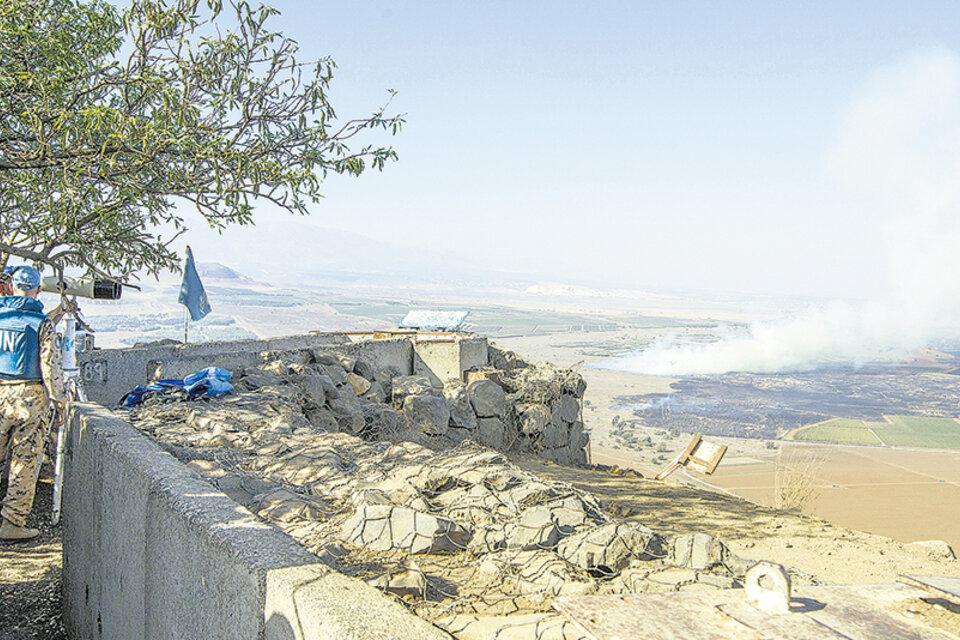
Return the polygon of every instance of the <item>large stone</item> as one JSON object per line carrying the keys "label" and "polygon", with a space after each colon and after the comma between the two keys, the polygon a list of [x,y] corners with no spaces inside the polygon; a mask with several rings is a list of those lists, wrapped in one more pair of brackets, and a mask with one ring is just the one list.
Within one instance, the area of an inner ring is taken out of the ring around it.
{"label": "large stone", "polygon": [[476,380],[467,385],[466,390],[471,404],[478,418],[488,418],[493,417],[502,418],[506,413],[506,395],[503,389],[496,383],[490,380]]}
{"label": "large stone", "polygon": [[429,379],[425,376],[402,376],[393,378],[391,382],[392,396],[392,401],[397,408],[401,407],[408,396],[413,396],[433,394],[437,394]]}
{"label": "large stone", "polygon": [[[589,575],[566,562],[553,553],[543,550],[521,551],[510,550],[500,553],[489,554],[479,563],[478,570],[479,578],[489,584],[498,586],[504,590],[508,588],[512,591],[521,595],[537,596],[544,598],[562,595],[583,595],[596,591],[596,585]],[[504,585],[506,576],[509,587]]]}
{"label": "large stone", "polygon": [[354,396],[351,388],[347,384],[341,391],[341,397],[337,399],[328,401],[328,405],[332,411],[340,427],[340,430],[351,434],[358,435],[363,431],[365,424],[361,402]]}
{"label": "large stone", "polygon": [[315,374],[314,377],[320,382],[327,401],[333,399],[340,398],[341,394],[340,391],[329,376],[325,374]]}
{"label": "large stone", "polygon": [[542,434],[542,446],[546,449],[553,449],[565,446],[568,442],[568,430],[562,422],[550,422],[545,427]]}
{"label": "large stone", "polygon": [[676,566],[699,570],[707,569],[721,562],[723,550],[720,541],[706,533],[680,534],[673,539],[671,546],[671,562]]}
{"label": "large stone", "polygon": [[331,365],[339,366],[339,362],[336,355],[328,351],[316,350],[314,353],[314,358],[317,364],[329,366]]}
{"label": "large stone", "polygon": [[956,559],[954,551],[950,545],[946,542],[941,540],[929,540],[925,541],[919,541],[907,544],[906,548],[918,551],[938,560],[952,560]]}
{"label": "large stone", "polygon": [[501,370],[511,370],[528,367],[528,364],[513,352],[499,347],[495,345],[488,344],[488,360],[491,366]]}
{"label": "large stone", "polygon": [[342,529],[345,539],[353,544],[375,550],[385,551],[397,549],[413,554],[456,553],[466,548],[471,536],[469,531],[447,519],[405,507],[385,505],[364,505],[342,524]]}
{"label": "large stone", "polygon": [[478,418],[478,423],[476,440],[481,444],[499,451],[505,449],[507,444],[506,433],[506,427],[502,420],[493,416],[492,418]]}
{"label": "large stone", "polygon": [[320,406],[324,405],[326,398],[323,382],[320,376],[312,374],[308,374],[301,377],[298,384],[304,392],[308,399],[316,405]]}
{"label": "large stone", "polygon": [[305,410],[305,414],[313,427],[323,431],[337,431],[339,424],[335,415],[329,410],[322,408],[313,408],[315,409]]}
{"label": "large stone", "polygon": [[372,382],[367,392],[362,395],[362,397],[372,402],[381,403],[385,403],[387,399],[387,395],[383,389],[379,382]]}
{"label": "large stone", "polygon": [[339,363],[347,374],[354,372],[354,368],[357,361],[357,358],[347,355],[339,355],[337,359]]}
{"label": "large stone", "polygon": [[371,382],[377,381],[376,371],[373,365],[366,360],[361,359],[357,359],[353,368],[353,372],[361,376]]}
{"label": "large stone", "polygon": [[364,432],[376,437],[386,437],[397,432],[401,426],[402,417],[400,413],[388,405],[374,402],[365,402],[361,404],[363,416],[365,421],[365,428]]}
{"label": "large stone", "polygon": [[562,387],[564,392],[572,395],[577,398],[582,398],[586,388],[586,384],[582,376],[574,371],[567,370],[562,373]]}
{"label": "large stone", "polygon": [[559,529],[552,519],[551,510],[542,506],[538,506],[524,511],[508,535],[506,547],[525,550],[546,549],[551,549],[555,547],[560,537]]}
{"label": "large stone", "polygon": [[347,415],[351,415],[362,412],[359,400],[355,396],[344,394],[338,398],[329,400],[328,405],[331,411],[338,417],[342,417]]}
{"label": "large stone", "polygon": [[443,392],[445,397],[450,415],[450,426],[459,429],[475,430],[478,426],[476,414],[474,412],[471,405],[464,385],[460,384],[453,384],[444,388]]}
{"label": "large stone", "polygon": [[283,381],[280,375],[259,369],[255,369],[243,376],[240,381],[247,390],[256,390],[264,387],[279,386]]}
{"label": "large stone", "polygon": [[370,390],[371,386],[371,382],[365,378],[355,373],[352,372],[347,375],[347,380],[353,389],[355,394],[358,396],[362,396]]}
{"label": "large stone", "polygon": [[632,559],[647,560],[662,558],[665,554],[661,538],[648,528],[631,523],[610,523],[566,538],[558,544],[557,553],[566,560],[601,577],[612,577],[628,566]]}
{"label": "large stone", "polygon": [[559,403],[559,412],[560,416],[565,422],[572,423],[579,419],[580,411],[580,402],[573,396],[565,393],[560,396]]}
{"label": "large stone", "polygon": [[553,521],[557,526],[561,535],[565,536],[573,534],[593,525],[600,524],[602,520],[598,509],[585,503],[583,499],[576,494],[544,503],[542,507],[549,510]]}
{"label": "large stone", "polygon": [[409,395],[404,398],[402,413],[414,427],[428,435],[442,435],[446,432],[450,419],[450,414],[445,400],[441,397],[434,395]]}
{"label": "large stone", "polygon": [[549,422],[551,415],[547,408],[541,404],[527,404],[517,406],[521,434],[530,435],[542,433]]}
{"label": "large stone", "polygon": [[274,521],[312,520],[316,521],[323,520],[334,512],[333,507],[317,499],[299,495],[284,489],[280,489],[254,498],[257,512],[261,517]]}
{"label": "large stone", "polygon": [[574,448],[584,448],[589,442],[589,436],[584,432],[583,423],[578,420],[570,425],[568,441],[570,446]]}
{"label": "large stone", "polygon": [[341,387],[347,383],[347,374],[339,363],[332,365],[325,365],[322,367],[327,376],[328,376],[337,387]]}
{"label": "large stone", "polygon": [[387,397],[390,398],[392,394],[392,382],[394,378],[403,376],[401,372],[397,367],[391,366],[384,367],[376,368],[374,372],[374,381],[378,382],[381,385],[385,392]]}
{"label": "large stone", "polygon": [[409,561],[401,565],[392,567],[385,572],[367,581],[371,585],[387,593],[400,597],[408,596],[409,597],[422,598],[425,592],[427,581],[424,573],[415,562]]}

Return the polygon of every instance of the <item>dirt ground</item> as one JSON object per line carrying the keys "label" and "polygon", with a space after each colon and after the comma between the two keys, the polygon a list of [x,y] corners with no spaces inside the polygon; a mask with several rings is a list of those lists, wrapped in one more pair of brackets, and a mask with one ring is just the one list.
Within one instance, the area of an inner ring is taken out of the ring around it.
{"label": "dirt ground", "polygon": [[[960,451],[913,451],[851,446],[785,446],[781,448],[786,459],[803,455],[818,462],[811,471],[815,478],[814,497],[806,511],[812,515],[846,526],[887,536],[906,542],[929,539],[943,539],[960,552],[960,457]],[[766,504],[772,503],[777,471],[777,454],[763,452],[753,459],[722,465],[710,481],[743,497]]]}
{"label": "dirt ground", "polygon": [[[932,557],[929,553],[887,538],[840,527],[810,516],[766,508],[739,498],[670,481],[658,482],[626,472],[574,469],[530,458],[517,461],[525,468],[546,478],[568,482],[597,494],[610,512],[648,526],[665,536],[693,532],[709,533],[723,539],[736,554],[758,560],[769,560],[794,567],[827,583],[860,583],[893,582],[899,574],[960,576],[960,561]],[[47,472],[40,485],[31,524],[42,529],[41,537],[27,543],[0,546],[0,640],[66,640],[61,618],[61,551],[60,528],[50,528],[48,519],[53,485]],[[613,464],[627,461],[599,453],[597,461]]]}
{"label": "dirt ground", "polygon": [[[700,531],[722,537],[741,555],[792,565],[832,583],[892,582],[900,572],[960,576],[960,562],[936,560],[904,544],[915,540],[946,539],[960,555],[960,477],[960,452],[923,452],[867,448],[827,447],[817,478],[818,494],[803,514],[778,511],[754,504],[772,504],[777,449],[758,439],[720,438],[730,448],[715,476],[707,477],[681,470],[670,477],[677,482],[660,483],[629,477],[606,477],[595,472],[570,472],[546,465],[544,474],[557,474],[614,502],[622,502],[640,511],[634,518],[661,533]],[[629,408],[617,406],[617,398],[637,394],[670,392],[671,378],[586,368],[579,369],[588,384],[583,411],[584,422],[591,434],[592,462],[636,469],[649,478],[666,464],[653,462],[654,456],[669,460],[690,440],[690,434],[668,435],[661,430],[645,429],[657,445],[641,451],[624,448],[611,435],[612,418],[634,419]],[[529,359],[549,360],[568,366],[581,362],[587,365],[602,359],[581,353],[578,347],[589,342],[593,334],[572,333],[498,341]],[[614,334],[634,341],[640,336],[636,330],[595,334],[598,339],[612,340]],[[749,500],[722,493],[732,492]]]}
{"label": "dirt ground", "polygon": [[[675,481],[657,482],[648,478],[660,467],[637,457],[635,452],[611,448],[610,425],[612,417],[631,418],[630,411],[617,408],[613,400],[619,396],[668,391],[670,379],[584,368],[580,369],[589,384],[583,416],[593,439],[593,462],[637,467],[647,478],[630,473],[571,469],[533,459],[520,460],[523,467],[548,478],[568,482],[597,494],[611,512],[641,523],[666,536],[699,531],[722,538],[736,554],[758,560],[769,560],[797,568],[827,583],[861,583],[892,582],[901,574],[960,576],[960,561],[946,559],[890,538],[836,525],[850,509],[837,501],[834,511],[814,512],[825,519],[793,512],[778,511],[707,487],[687,486]],[[24,544],[0,546],[0,639],[65,640],[60,611],[61,549],[59,528],[51,529],[48,524],[52,485],[48,476],[41,482],[31,524],[42,528],[41,538]],[[895,482],[914,492],[904,498],[906,504],[921,505],[927,495],[916,491],[950,491],[957,488],[958,455],[941,459],[910,458],[890,459],[878,449],[864,454],[880,467],[872,470],[855,466],[852,461],[866,459],[859,453],[842,464],[830,465],[840,476],[824,475],[825,493],[847,499],[872,485]],[[763,501],[761,493],[770,489],[768,450],[761,441],[735,442],[719,474],[710,481],[747,495],[753,500]],[[590,339],[586,335],[566,334],[560,340],[547,337],[499,341],[528,358],[550,360],[565,366],[597,360],[579,353],[576,345]],[[940,514],[960,504],[953,493],[929,502]],[[695,484],[699,480],[681,471],[672,478]],[[673,450],[683,446],[689,437],[669,440]],[[918,520],[902,514],[896,514],[904,523]],[[957,517],[942,520],[951,529]]]}
{"label": "dirt ground", "polygon": [[34,506],[28,525],[42,530],[39,537],[29,541],[18,543],[0,543],[0,640],[68,640],[62,624],[61,605],[61,581],[62,559],[61,526],[51,527],[49,517],[52,501],[52,474],[49,465],[45,465]]}
{"label": "dirt ground", "polygon": [[527,459],[520,462],[526,469],[551,479],[568,482],[598,495],[606,507],[664,535],[699,532],[719,537],[737,554],[756,560],[766,560],[794,567],[825,582],[838,584],[892,582],[901,574],[935,575],[960,577],[960,561],[933,557],[925,550],[917,549],[888,538],[837,526],[826,521],[794,512],[784,512],[761,506],[736,497],[687,486],[671,481],[661,482],[639,477],[631,473],[611,473],[607,471],[572,469],[539,460]]}

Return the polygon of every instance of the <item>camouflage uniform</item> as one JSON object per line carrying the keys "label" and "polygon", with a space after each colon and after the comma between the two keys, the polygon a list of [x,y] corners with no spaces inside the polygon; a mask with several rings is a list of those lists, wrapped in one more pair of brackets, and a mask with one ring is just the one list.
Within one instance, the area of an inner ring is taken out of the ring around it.
{"label": "camouflage uniform", "polygon": [[10,462],[7,491],[0,514],[14,525],[25,526],[26,518],[31,511],[35,493],[35,474],[39,456],[46,438],[45,424],[51,413],[51,399],[63,404],[66,398],[62,366],[62,356],[57,344],[52,323],[46,320],[42,325],[39,334],[42,381],[26,381],[0,380],[0,460],[10,445]]}

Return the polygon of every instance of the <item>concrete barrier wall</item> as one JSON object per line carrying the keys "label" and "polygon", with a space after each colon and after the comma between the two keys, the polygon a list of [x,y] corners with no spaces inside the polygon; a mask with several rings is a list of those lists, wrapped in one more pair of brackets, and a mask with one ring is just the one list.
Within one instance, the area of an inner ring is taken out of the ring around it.
{"label": "concrete barrier wall", "polygon": [[463,373],[472,368],[488,365],[487,342],[486,337],[473,337],[446,341],[414,340],[413,373],[419,375],[427,375],[435,386],[441,386],[449,380],[463,380]]}
{"label": "concrete barrier wall", "polygon": [[415,616],[365,583],[335,572],[279,530],[260,521],[110,411],[96,405],[78,405],[72,414],[66,452],[63,509],[64,591],[64,622],[72,640],[202,639],[209,640],[345,640],[364,638],[441,640],[450,636]]}
{"label": "concrete barrier wall", "polygon": [[413,347],[410,340],[403,338],[352,342],[344,334],[319,333],[262,340],[250,340],[179,345],[157,345],[119,349],[98,349],[78,354],[78,364],[83,387],[88,399],[106,406],[116,406],[122,396],[138,384],[146,384],[159,370],[164,378],[180,378],[208,366],[219,366],[232,370],[242,367],[257,365],[260,361],[259,354],[264,351],[326,348],[376,361],[380,366],[391,365],[398,367],[404,374],[412,373]]}

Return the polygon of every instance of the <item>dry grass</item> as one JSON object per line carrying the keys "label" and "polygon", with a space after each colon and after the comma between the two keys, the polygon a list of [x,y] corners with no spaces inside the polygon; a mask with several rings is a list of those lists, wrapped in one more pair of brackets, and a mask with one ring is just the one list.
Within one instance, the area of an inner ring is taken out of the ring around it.
{"label": "dry grass", "polygon": [[777,455],[774,496],[774,506],[779,509],[802,511],[820,495],[820,489],[817,484],[818,475],[827,459],[821,451],[791,447],[781,447]]}

